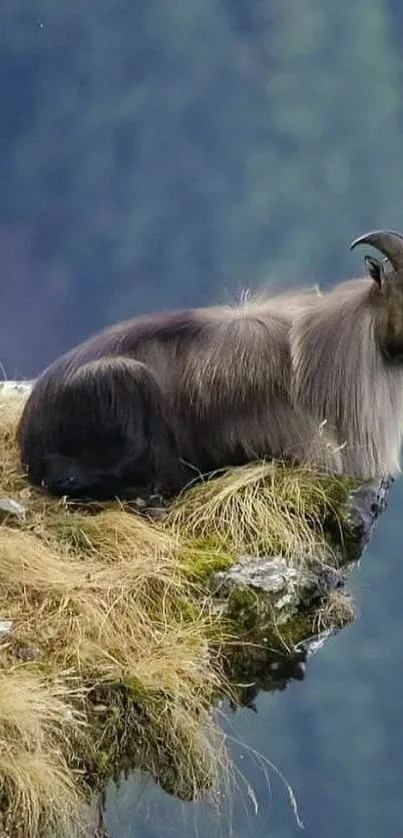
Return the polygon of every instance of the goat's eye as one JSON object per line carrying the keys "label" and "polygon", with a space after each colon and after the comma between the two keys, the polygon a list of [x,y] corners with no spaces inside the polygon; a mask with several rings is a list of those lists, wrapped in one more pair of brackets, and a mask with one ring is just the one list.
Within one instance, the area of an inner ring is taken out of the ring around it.
{"label": "goat's eye", "polygon": [[382,284],[384,277],[384,267],[382,263],[377,259],[370,256],[365,256],[365,264],[369,275],[376,283],[380,288]]}

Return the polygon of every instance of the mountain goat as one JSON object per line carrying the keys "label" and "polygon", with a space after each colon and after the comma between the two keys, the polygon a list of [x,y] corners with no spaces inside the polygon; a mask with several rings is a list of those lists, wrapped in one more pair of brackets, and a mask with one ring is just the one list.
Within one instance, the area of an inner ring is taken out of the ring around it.
{"label": "mountain goat", "polygon": [[247,300],[237,307],[221,306],[134,318],[106,329],[56,360],[36,382],[23,411],[18,430],[21,461],[30,481],[51,493],[79,498],[131,497],[149,491],[176,493],[194,476],[260,459],[274,458],[293,463],[308,463],[319,470],[369,479],[398,472],[403,420],[403,236],[391,231],[374,231],[357,239],[351,247],[366,243],[376,248],[386,259],[366,258],[368,277],[347,281],[322,294],[312,290]]}

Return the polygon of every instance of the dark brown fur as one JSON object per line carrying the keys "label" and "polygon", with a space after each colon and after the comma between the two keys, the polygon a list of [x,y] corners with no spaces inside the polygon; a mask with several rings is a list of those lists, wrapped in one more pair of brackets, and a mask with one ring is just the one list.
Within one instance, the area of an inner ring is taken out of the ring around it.
{"label": "dark brown fur", "polygon": [[365,478],[398,471],[403,418],[403,272],[398,267],[382,284],[368,279],[346,282],[324,295],[314,291],[247,301],[237,307],[220,307],[132,319],[104,331],[57,360],[38,380],[25,407],[18,432],[22,462],[32,483],[44,486],[50,493],[80,497],[129,497],[144,491],[176,492],[197,475],[229,466],[272,457],[297,462],[307,462],[321,469]]}

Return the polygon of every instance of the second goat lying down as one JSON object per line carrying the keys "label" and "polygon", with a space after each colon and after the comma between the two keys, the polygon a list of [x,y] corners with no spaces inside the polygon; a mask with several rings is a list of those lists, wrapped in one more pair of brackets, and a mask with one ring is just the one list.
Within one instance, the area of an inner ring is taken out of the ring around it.
{"label": "second goat lying down", "polygon": [[397,473],[403,426],[403,237],[396,233],[377,231],[358,238],[351,247],[364,242],[377,248],[389,261],[366,257],[368,277],[347,281],[325,293],[284,294],[231,307],[224,306],[139,317],[118,324],[93,337],[55,361],[37,381],[23,411],[18,431],[21,460],[31,482],[56,495],[91,498],[130,497],[145,491],[177,492],[198,474],[259,459],[274,458],[311,465],[322,470],[364,478]]}

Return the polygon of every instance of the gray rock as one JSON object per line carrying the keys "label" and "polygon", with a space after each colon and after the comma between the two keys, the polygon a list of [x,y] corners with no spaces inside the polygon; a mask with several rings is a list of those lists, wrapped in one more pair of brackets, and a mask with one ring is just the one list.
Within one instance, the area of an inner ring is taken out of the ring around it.
{"label": "gray rock", "polygon": [[25,381],[4,381],[0,382],[0,395],[3,396],[20,394],[24,394],[28,395],[33,387],[34,380],[29,380]]}
{"label": "gray rock", "polygon": [[26,514],[26,511],[23,505],[11,498],[0,498],[0,521],[6,518],[11,515],[20,518],[24,518]]}
{"label": "gray rock", "polygon": [[234,588],[252,589],[268,595],[278,617],[279,624],[291,619],[302,607],[306,608],[344,586],[347,576],[348,566],[359,559],[368,544],[378,519],[386,507],[387,494],[392,481],[384,479],[376,483],[368,484],[351,492],[347,500],[350,529],[348,544],[348,554],[339,558],[344,570],[319,561],[298,567],[289,565],[282,556],[242,556],[227,570],[213,573],[211,582],[221,601]]}
{"label": "gray rock", "polygon": [[369,542],[377,522],[380,516],[385,510],[387,506],[387,498],[388,492],[393,482],[393,478],[383,478],[379,482],[366,484],[351,492],[348,501],[349,511],[352,523],[355,530],[357,559],[360,556]]}
{"label": "gray rock", "polygon": [[14,623],[10,620],[0,620],[0,640],[1,640],[8,635],[11,631],[13,624]]}

